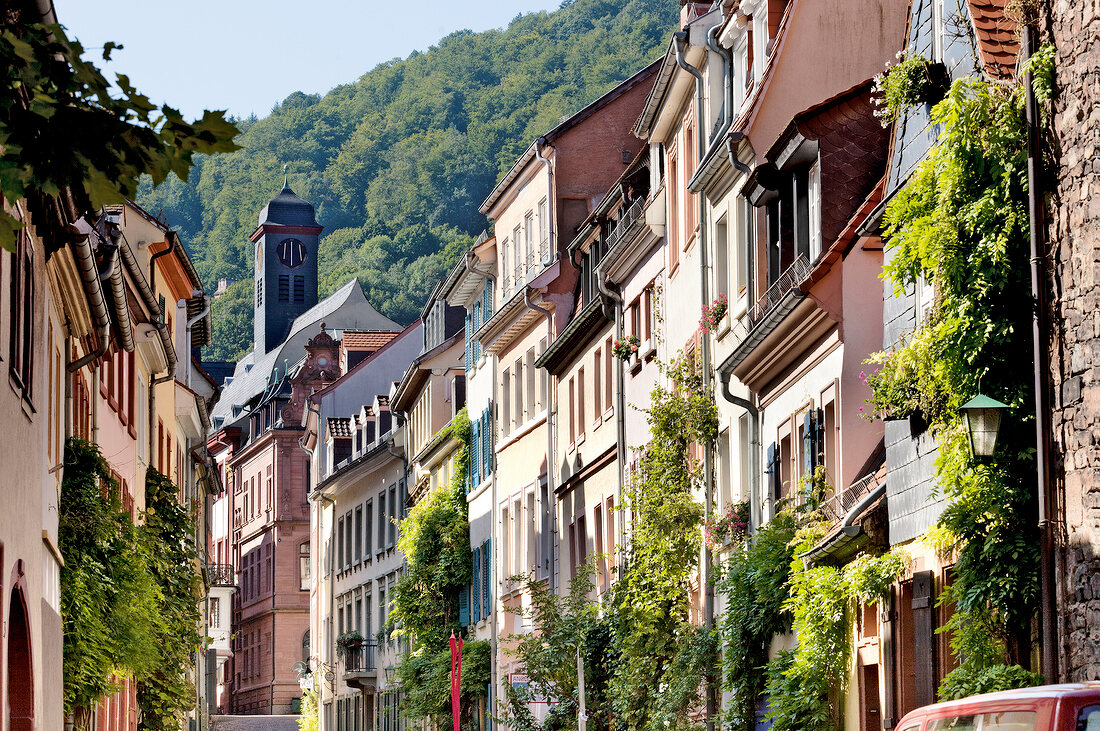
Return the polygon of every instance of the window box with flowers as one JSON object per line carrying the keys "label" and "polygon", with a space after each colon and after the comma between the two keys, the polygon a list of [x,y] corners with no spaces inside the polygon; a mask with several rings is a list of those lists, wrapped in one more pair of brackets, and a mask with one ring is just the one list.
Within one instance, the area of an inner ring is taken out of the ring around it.
{"label": "window box with flowers", "polygon": [[636,335],[631,335],[619,340],[615,341],[612,348],[612,354],[617,358],[623,361],[627,361],[636,356],[639,350],[640,340]]}
{"label": "window box with flowers", "polygon": [[729,506],[725,513],[719,516],[713,516],[706,521],[703,528],[706,545],[712,550],[717,550],[727,544],[744,540],[748,533],[748,527],[750,516],[750,507],[748,502],[739,502]]}
{"label": "window box with flowers", "polygon": [[728,311],[728,300],[726,294],[720,294],[713,302],[710,306],[703,305],[702,310],[702,315],[699,322],[700,330],[712,333],[716,331]]}

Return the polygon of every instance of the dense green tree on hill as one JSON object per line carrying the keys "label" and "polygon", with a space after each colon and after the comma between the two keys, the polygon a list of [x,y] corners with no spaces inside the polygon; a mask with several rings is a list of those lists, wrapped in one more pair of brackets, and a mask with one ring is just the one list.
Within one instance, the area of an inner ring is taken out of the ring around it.
{"label": "dense green tree on hill", "polygon": [[[291,187],[314,204],[325,231],[320,250],[321,296],[358,276],[371,300],[384,314],[402,323],[415,319],[431,287],[487,223],[476,210],[495,183],[531,141],[647,64],[663,50],[678,13],[676,0],[566,0],[557,11],[519,15],[503,30],[453,32],[427,51],[381,64],[351,84],[339,86],[323,96],[294,92],[262,119],[235,120],[243,132],[237,140],[245,149],[229,155],[198,157],[188,184],[173,179],[154,190],[146,184],[138,201],[151,212],[161,212],[187,242],[202,279],[212,289],[219,277],[251,280],[253,252],[249,237],[260,209],[281,186],[283,163],[289,164]],[[234,360],[249,349],[251,342],[250,288],[238,284],[215,307],[215,341],[206,358]]]}

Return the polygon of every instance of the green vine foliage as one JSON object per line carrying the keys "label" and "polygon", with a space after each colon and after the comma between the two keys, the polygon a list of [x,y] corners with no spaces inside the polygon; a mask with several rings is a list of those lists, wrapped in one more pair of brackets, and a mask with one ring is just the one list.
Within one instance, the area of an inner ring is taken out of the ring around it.
{"label": "green vine foliage", "polygon": [[864,554],[842,567],[824,565],[806,566],[798,555],[816,544],[824,534],[819,526],[813,523],[796,535],[790,580],[790,594],[783,607],[792,617],[792,628],[798,643],[793,651],[780,653],[768,666],[766,685],[770,708],[769,718],[775,731],[836,731],[843,728],[843,702],[850,670],[854,610],[858,605],[879,602],[892,585],[909,570],[909,556],[899,548],[877,556]]}
{"label": "green vine foliage", "polygon": [[764,687],[769,645],[773,637],[789,631],[791,618],[785,604],[790,592],[789,584],[796,524],[795,516],[789,511],[784,511],[759,529],[745,545],[734,548],[718,575],[715,590],[726,597],[726,608],[719,619],[724,690],[731,694],[733,700],[724,710],[724,722],[729,731],[752,731],[755,727],[755,710]]}
{"label": "green vine foliage", "polygon": [[[944,628],[960,666],[946,677],[939,691],[943,698],[1034,683],[1039,677],[1003,661],[1026,659],[1029,626],[1036,607],[1038,553],[1035,532],[1035,507],[1028,475],[1033,474],[1030,371],[1018,367],[1019,352],[1029,352],[1028,231],[1026,180],[1027,146],[1022,87],[1006,89],[974,81],[958,81],[945,101],[933,108],[933,121],[943,130],[938,143],[907,186],[887,208],[885,235],[894,256],[885,273],[898,291],[922,277],[936,283],[937,299],[931,320],[893,351],[871,358],[881,369],[869,377],[876,414],[886,419],[905,416],[920,408],[940,441],[935,475],[949,503],[936,529],[939,544],[957,556],[955,581],[940,598],[957,610]],[[993,460],[980,462],[971,457],[957,408],[980,388],[1010,405],[1002,430],[998,453]],[[1029,62],[1036,96],[1045,108],[1053,89],[1053,49],[1044,46]]]}
{"label": "green vine foliage", "polygon": [[[655,386],[646,413],[651,439],[640,455],[639,466],[628,487],[626,501],[629,512],[635,516],[625,574],[621,577],[615,597],[617,618],[615,642],[619,660],[611,686],[616,716],[627,730],[678,728],[688,724],[688,711],[696,705],[702,677],[690,663],[677,661],[683,647],[695,643],[695,630],[688,621],[690,584],[700,554],[703,507],[692,494],[702,483],[702,470],[692,452],[692,445],[712,445],[717,435],[718,416],[712,393],[704,386],[701,371],[693,359],[680,357],[663,368],[670,386]],[[665,692],[686,682],[696,691],[680,698],[672,708],[663,702],[674,696]],[[676,676],[676,671],[690,671],[688,680]]]}
{"label": "green vine foliage", "polygon": [[[140,175],[148,173],[156,186],[172,172],[185,181],[195,153],[209,154],[240,149],[233,141],[239,130],[224,118],[224,112],[205,112],[203,118],[188,124],[178,111],[168,106],[156,107],[130,84],[128,77],[119,73],[114,81],[122,95],[112,96],[112,85],[96,66],[82,58],[84,50],[77,41],[68,39],[61,25],[0,24],[0,192],[9,201],[25,197],[56,196],[64,187],[72,187],[95,208],[136,196]],[[14,250],[15,233],[22,225],[6,212],[0,212],[0,247]],[[118,45],[109,42],[103,49],[104,61]]]}
{"label": "green vine foliage", "polygon": [[[500,720],[512,728],[527,731],[546,729],[573,731],[577,728],[578,692],[577,652],[581,652],[585,666],[586,704],[590,727],[607,729],[610,712],[604,692],[613,666],[606,662],[610,637],[606,618],[601,619],[599,602],[592,598],[594,568],[591,563],[579,567],[565,594],[554,593],[545,582],[530,575],[516,577],[530,596],[530,605],[522,614],[539,632],[515,634],[506,639],[515,644],[508,652],[520,662],[530,680],[526,690],[514,690],[508,694]],[[540,725],[529,711],[528,703],[539,698],[554,699],[544,722]]]}
{"label": "green vine foliage", "polygon": [[[931,122],[941,130],[936,144],[886,210],[883,237],[891,254],[882,274],[899,295],[920,278],[934,283],[936,296],[932,313],[918,331],[891,351],[870,358],[880,369],[868,377],[874,413],[883,418],[899,418],[920,410],[940,443],[935,468],[938,488],[948,501],[937,529],[957,557],[954,583],[940,598],[955,607],[955,617],[944,628],[962,665],[945,679],[941,694],[972,686],[981,678],[1008,678],[1010,674],[993,672],[1005,662],[1027,661],[1030,624],[1038,596],[1038,551],[1036,506],[1032,491],[1035,466],[1031,366],[1021,367],[1021,354],[1030,353],[1029,222],[1027,203],[1027,133],[1022,85],[1008,87],[971,80],[958,80],[931,113]],[[979,391],[1007,404],[995,457],[982,462],[971,456],[958,408]],[[1046,108],[1053,88],[1053,51],[1046,46],[1029,61],[1040,106]]]}
{"label": "green vine foliage", "polygon": [[[405,571],[393,588],[393,607],[386,630],[393,637],[408,637],[413,648],[403,656],[396,669],[405,696],[402,709],[411,719],[451,719],[449,633],[462,634],[459,613],[459,596],[472,579],[472,565],[467,506],[464,487],[468,463],[469,422],[464,409],[449,423],[450,436],[464,443],[457,455],[450,485],[430,491],[410,509],[401,526],[398,547],[406,561]],[[465,642],[463,659],[462,694],[465,708],[475,696],[483,696],[490,677],[488,642]]]}
{"label": "green vine foliage", "polygon": [[65,712],[74,714],[77,728],[89,728],[91,711],[99,700],[118,691],[118,679],[129,676],[144,677],[156,670],[158,634],[156,624],[161,602],[159,583],[155,581],[139,531],[121,505],[118,485],[96,445],[74,437],[67,444],[59,510],[59,547],[66,560],[61,570],[61,611],[65,637],[63,663]]}
{"label": "green vine foliage", "polygon": [[160,731],[180,729],[184,712],[194,704],[194,688],[187,674],[193,655],[201,649],[203,639],[199,632],[200,614],[197,599],[199,579],[195,572],[197,553],[194,538],[196,526],[194,512],[178,502],[176,486],[165,476],[150,467],[146,475],[145,495],[146,507],[139,532],[148,567],[159,591],[161,600],[154,622],[158,658],[152,671],[138,678],[137,698],[141,713],[139,728]]}

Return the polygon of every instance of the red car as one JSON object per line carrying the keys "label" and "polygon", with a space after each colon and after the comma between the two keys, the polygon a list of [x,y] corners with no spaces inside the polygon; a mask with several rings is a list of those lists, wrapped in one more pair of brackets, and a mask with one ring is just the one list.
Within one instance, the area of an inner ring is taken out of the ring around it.
{"label": "red car", "polygon": [[1050,685],[985,694],[926,706],[915,710],[906,715],[896,727],[897,731],[1100,731],[1100,681],[1087,683]]}

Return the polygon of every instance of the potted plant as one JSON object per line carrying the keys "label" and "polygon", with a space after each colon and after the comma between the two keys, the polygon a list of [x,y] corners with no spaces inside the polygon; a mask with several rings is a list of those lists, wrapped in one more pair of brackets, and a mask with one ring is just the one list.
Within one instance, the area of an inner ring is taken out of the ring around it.
{"label": "potted plant", "polygon": [[934,104],[942,99],[949,85],[950,79],[945,65],[940,62],[933,62],[921,56],[898,53],[898,63],[892,66],[887,65],[887,69],[874,80],[873,95],[880,108],[875,112],[885,126],[896,120],[906,110],[923,103]]}
{"label": "potted plant", "polygon": [[710,306],[703,305],[702,310],[702,315],[699,322],[701,331],[712,332],[716,331],[722,319],[726,314],[728,310],[728,303],[727,296],[723,293],[714,300]]}
{"label": "potted plant", "polygon": [[629,360],[638,353],[640,341],[636,335],[631,335],[619,340],[615,341],[612,348],[612,354],[617,358],[624,361]]}
{"label": "potted plant", "polygon": [[360,632],[356,630],[352,630],[339,635],[336,640],[336,645],[339,653],[343,655],[347,653],[350,649],[355,648],[361,645],[363,638]]}
{"label": "potted plant", "polygon": [[715,550],[730,542],[743,540],[747,536],[750,513],[749,503],[743,501],[729,506],[725,513],[717,517],[713,516],[704,523],[704,539],[707,545],[711,550]]}

